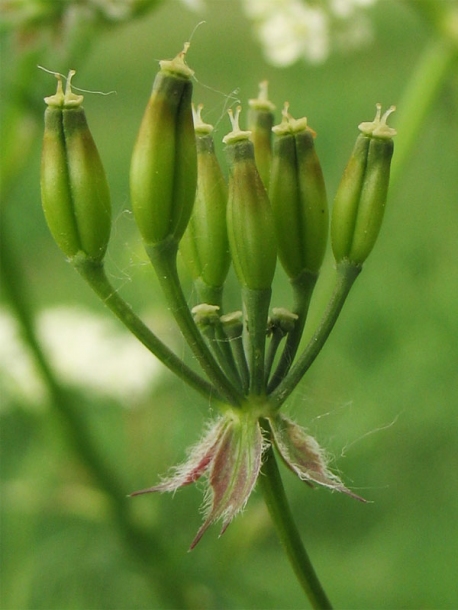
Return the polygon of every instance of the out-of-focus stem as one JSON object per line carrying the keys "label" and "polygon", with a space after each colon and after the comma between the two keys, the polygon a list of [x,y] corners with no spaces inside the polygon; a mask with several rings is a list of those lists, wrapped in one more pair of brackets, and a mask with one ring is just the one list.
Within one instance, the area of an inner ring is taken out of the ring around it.
{"label": "out-of-focus stem", "polygon": [[[133,556],[137,560],[152,582],[152,586],[159,589],[164,603],[169,608],[185,607],[186,603],[182,595],[183,588],[167,585],[170,581],[167,576],[174,568],[167,549],[153,531],[142,528],[132,519],[126,491],[117,477],[100,453],[93,441],[88,427],[75,402],[75,398],[57,379],[36,335],[31,307],[27,298],[20,267],[16,261],[2,221],[0,245],[0,273],[3,285],[11,307],[19,324],[24,338],[36,363],[42,378],[49,392],[50,404],[58,418],[69,445],[76,455],[88,470],[99,487],[106,495],[109,501],[112,517],[123,540]],[[157,562],[158,555],[162,561]]]}
{"label": "out-of-focus stem", "polygon": [[446,76],[454,62],[458,64],[458,46],[445,39],[433,39],[424,50],[397,106],[398,110],[396,122],[396,128],[399,134],[392,164],[390,181],[392,185],[397,181],[413,148],[419,132],[424,126],[427,115],[444,81]]}

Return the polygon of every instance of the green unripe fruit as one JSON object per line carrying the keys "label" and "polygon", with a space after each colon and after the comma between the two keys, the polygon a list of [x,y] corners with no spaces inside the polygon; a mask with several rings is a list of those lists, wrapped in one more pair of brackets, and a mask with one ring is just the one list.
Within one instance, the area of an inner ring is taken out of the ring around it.
{"label": "green unripe fruit", "polygon": [[358,127],[362,132],[358,137],[353,151],[344,173],[335,198],[332,216],[331,231],[332,248],[337,262],[345,260],[357,265],[362,265],[370,253],[377,239],[383,218],[389,184],[390,166],[394,148],[392,138],[397,132],[385,124],[389,114],[395,110],[393,106],[381,117],[381,106],[377,104],[377,113],[373,122],[363,123]]}
{"label": "green unripe fruit", "polygon": [[227,233],[226,211],[227,205],[227,187],[215,153],[213,139],[211,135],[212,126],[202,122],[200,115],[203,106],[199,106],[195,115],[195,122],[197,153],[198,173],[196,197],[191,218],[179,246],[182,257],[194,280],[200,279],[206,286],[213,288],[222,287],[227,275],[230,264],[230,257]]}
{"label": "green unripe fruit", "polygon": [[303,268],[313,273],[318,273],[323,261],[327,244],[329,225],[329,216],[324,178],[321,167],[314,145],[314,133],[309,128],[296,134],[296,149],[298,162],[299,188],[303,210],[302,222],[303,226],[303,239],[302,260]]}
{"label": "green unripe fruit", "polygon": [[193,73],[183,60],[188,47],[185,44],[185,49],[174,60],[160,62],[161,68],[154,82],[152,92],[146,108],[132,156],[130,178],[132,209],[142,237],[147,245],[155,245],[170,237],[177,242],[181,239],[190,218],[194,202],[197,179],[197,169],[196,148],[191,106],[192,86],[190,79]]}
{"label": "green unripe fruit", "polygon": [[96,261],[103,259],[109,239],[111,224],[111,210],[109,189],[100,157],[88,127],[84,111],[81,105],[83,98],[72,93],[70,83],[74,72],[70,72],[65,94],[59,77],[57,94],[44,99],[48,105],[45,114],[45,127],[43,143],[41,167],[41,192],[43,208],[48,226],[59,248],[71,259],[81,252],[87,257]]}
{"label": "green unripe fruit", "polygon": [[301,256],[299,245],[302,241],[301,230],[301,223],[297,222],[297,214],[293,211],[300,210],[301,206],[300,202],[295,141],[293,134],[280,137],[275,141],[270,184],[269,195],[275,220],[275,225],[278,247],[278,253],[281,264],[290,278],[296,277],[302,269]]}
{"label": "green unripe fruit", "polygon": [[262,181],[267,190],[269,186],[272,151],[272,146],[271,144],[275,105],[268,98],[268,81],[262,81],[259,86],[259,93],[258,98],[249,100],[248,124],[248,128],[251,133],[250,138],[254,146],[255,161]]}
{"label": "green unripe fruit", "polygon": [[328,223],[328,212],[326,192],[321,166],[314,145],[314,132],[308,127],[306,118],[295,120],[288,114],[288,105],[285,104],[282,123],[273,129],[277,136],[274,146],[269,194],[275,219],[276,234],[278,243],[279,257],[286,272],[292,280],[305,271],[317,274],[321,266],[327,245]]}
{"label": "green unripe fruit", "polygon": [[223,139],[227,145],[226,152],[230,171],[229,184],[229,195],[227,215],[228,232],[230,249],[235,271],[242,286],[254,290],[262,290],[270,288],[275,273],[277,250],[273,214],[267,194],[255,164],[253,144],[249,139],[250,133],[241,131],[238,126],[239,108],[233,120],[233,131]]}

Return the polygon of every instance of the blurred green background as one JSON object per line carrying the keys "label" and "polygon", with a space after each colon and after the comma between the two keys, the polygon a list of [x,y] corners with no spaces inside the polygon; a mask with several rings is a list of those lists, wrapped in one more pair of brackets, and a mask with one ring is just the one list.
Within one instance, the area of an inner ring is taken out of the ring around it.
{"label": "blurred green background", "polygon": [[[457,563],[458,533],[458,70],[451,70],[440,87],[406,162],[397,170],[381,235],[325,348],[288,404],[287,410],[327,448],[346,484],[371,502],[365,505],[321,489],[311,490],[282,469],[293,512],[317,571],[336,609],[450,609],[458,607]],[[200,524],[201,490],[194,485],[172,496],[147,496],[124,500],[126,494],[152,484],[194,444],[209,413],[206,402],[165,371],[142,398],[133,401],[103,397],[81,387],[67,390],[89,430],[92,441],[116,477],[120,510],[95,480],[53,406],[45,399],[29,404],[20,394],[4,392],[1,412],[1,603],[4,610],[137,609],[155,608],[294,609],[309,607],[277,540],[259,492],[220,540],[215,525],[191,554],[186,551]],[[244,102],[257,94],[257,82],[267,78],[278,110],[287,99],[295,116],[307,115],[318,136],[316,141],[331,199],[362,120],[372,120],[375,102],[400,104],[405,89],[435,31],[408,3],[382,0],[368,12],[375,28],[375,41],[357,53],[334,55],[325,63],[314,67],[302,61],[282,70],[268,65],[238,2],[208,0],[204,13],[193,13],[176,1],[165,1],[137,21],[100,32],[76,65],[63,65],[58,38],[44,43],[35,60],[54,70],[77,69],[75,84],[90,90],[117,92],[109,97],[85,94],[85,106],[92,132],[104,161],[113,195],[114,229],[107,262],[110,276],[123,295],[180,352],[185,350],[170,318],[129,213],[128,172],[131,150],[159,59],[174,57],[202,18],[207,22],[196,30],[187,63],[196,71],[195,100],[205,104],[204,119],[217,125],[215,140],[219,143],[230,127],[224,115],[230,93]],[[40,118],[25,166],[8,191],[2,229],[14,251],[34,315],[54,305],[80,305],[105,318],[110,316],[63,258],[48,233],[41,210],[39,188]],[[30,133],[45,107],[41,98],[54,92],[54,79],[33,67],[29,90],[18,96],[17,113],[28,107],[32,119],[22,125]],[[2,94],[16,92],[21,52],[31,41],[5,33],[2,39]],[[329,254],[312,308],[308,333],[312,332],[332,288],[333,264]],[[279,269],[272,306],[290,305],[287,283]],[[229,279],[228,303],[240,307],[235,279]],[[129,535],[120,513],[127,510],[133,529]],[[3,311],[15,312],[4,295]],[[8,379],[8,362],[0,377]],[[389,122],[397,126],[396,113]]]}

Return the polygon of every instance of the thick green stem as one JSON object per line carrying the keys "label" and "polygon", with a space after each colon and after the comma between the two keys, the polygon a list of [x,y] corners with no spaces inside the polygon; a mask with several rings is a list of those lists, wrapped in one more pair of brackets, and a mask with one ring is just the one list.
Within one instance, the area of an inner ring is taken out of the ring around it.
{"label": "thick green stem", "polygon": [[295,523],[290,509],[272,447],[264,453],[264,461],[259,481],[268,510],[277,530],[278,535],[285,550],[298,580],[301,585],[314,609],[331,609],[332,606],[318,578],[301,540],[300,534]]}
{"label": "thick green stem", "polygon": [[268,313],[272,292],[270,288],[266,289],[256,290],[245,287],[242,290],[242,297],[246,315],[248,359],[250,374],[250,384],[249,388],[250,394],[257,396],[261,396],[265,395],[266,388],[265,377],[265,350]]}
{"label": "thick green stem", "polygon": [[219,308],[219,314],[223,315],[222,306],[223,294],[224,286],[211,286],[207,284],[200,278],[199,278],[194,281],[194,285],[197,295],[199,303],[203,303],[218,306]]}
{"label": "thick green stem", "polygon": [[72,262],[75,268],[87,282],[97,295],[103,302],[134,335],[150,351],[166,366],[180,378],[207,398],[212,396],[221,401],[215,389],[191,369],[166,346],[156,336],[137,316],[128,304],[123,300],[107,278],[103,265],[92,261],[84,256],[80,258],[76,256]]}
{"label": "thick green stem", "polygon": [[336,322],[341,310],[354,282],[361,271],[361,267],[353,264],[347,261],[343,261],[337,265],[337,271],[335,287],[332,295],[325,312],[317,329],[295,364],[284,379],[270,395],[269,400],[273,407],[277,409],[283,404],[301,380],[306,372],[310,367],[321,350]]}
{"label": "thick green stem", "polygon": [[215,360],[195,323],[183,293],[178,275],[176,263],[177,251],[177,244],[171,240],[155,245],[146,245],[145,249],[154,267],[167,301],[184,337],[204,371],[219,393],[228,403],[235,406],[241,404],[242,396],[239,390],[228,380]]}

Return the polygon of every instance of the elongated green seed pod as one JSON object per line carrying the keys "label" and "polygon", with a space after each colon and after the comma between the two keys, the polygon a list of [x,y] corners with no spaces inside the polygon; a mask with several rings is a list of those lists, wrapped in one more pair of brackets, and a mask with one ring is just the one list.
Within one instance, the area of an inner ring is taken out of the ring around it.
{"label": "elongated green seed pod", "polygon": [[41,193],[43,209],[48,226],[59,248],[71,259],[80,252],[95,261],[102,260],[105,254],[110,235],[111,221],[111,210],[109,189],[102,163],[88,126],[82,105],[83,97],[72,93],[71,88],[71,81],[74,71],[70,71],[65,92],[59,75],[56,95],[44,98],[48,106],[45,112],[45,126],[43,142],[41,166]]}
{"label": "elongated green seed pod", "polygon": [[251,133],[250,139],[253,143],[255,156],[256,165],[265,188],[269,188],[271,162],[272,154],[272,129],[274,121],[274,115],[275,105],[268,98],[268,81],[262,81],[259,86],[259,93],[258,98],[249,100],[248,124],[248,128]]}
{"label": "elongated green seed pod", "polygon": [[227,144],[226,151],[230,171],[229,184],[229,194],[227,215],[229,244],[234,267],[239,280],[242,285],[253,290],[269,289],[273,280],[276,264],[277,250],[273,214],[267,194],[255,164],[253,143],[249,140],[250,132],[242,131],[238,128],[239,107],[233,119],[233,131],[222,140]]}
{"label": "elongated green seed pod", "polygon": [[[213,127],[203,122],[201,118],[202,106],[199,106],[194,116],[197,150],[198,174],[196,197],[193,211],[190,221],[179,246],[182,257],[194,280],[199,280],[210,289],[219,291],[225,281],[230,265],[230,257],[227,233],[226,211],[227,205],[227,186],[215,153],[213,138],[211,134]],[[205,295],[201,295],[205,302],[209,302]]]}
{"label": "elongated green seed pod", "polygon": [[235,270],[242,287],[242,296],[246,318],[246,326],[248,334],[247,358],[250,372],[249,393],[259,397],[265,394],[265,375],[264,371],[266,331],[268,312],[271,295],[271,286],[275,272],[277,252],[273,215],[269,200],[255,163],[253,143],[249,140],[250,132],[240,130],[238,123],[240,107],[234,116],[230,113],[233,129],[223,140],[227,144],[226,151],[230,171],[229,184],[228,217],[228,232],[230,249]]}
{"label": "elongated green seed pod", "polygon": [[332,213],[331,232],[332,247],[336,261],[347,260],[356,265],[362,265],[372,250],[380,230],[387,198],[391,160],[394,148],[392,137],[396,134],[395,130],[386,125],[387,116],[396,109],[392,107],[381,117],[381,106],[377,103],[377,112],[374,121],[360,124],[359,128],[362,133],[358,137],[336,194]]}
{"label": "elongated green seed pod", "polygon": [[307,119],[294,120],[288,113],[288,105],[285,104],[282,123],[272,129],[277,136],[274,147],[269,194],[274,215],[280,260],[286,272],[292,280],[305,271],[315,274],[319,271],[323,260],[327,243],[328,225],[328,210],[325,186],[320,163],[314,147],[314,133],[307,125]]}
{"label": "elongated green seed pod", "polygon": [[300,272],[302,268],[301,256],[302,228],[297,216],[301,207],[297,169],[297,163],[295,139],[293,134],[286,134],[277,138],[274,144],[274,150],[272,164],[269,196],[275,220],[275,225],[278,247],[278,256],[283,267],[290,278],[296,277]]}
{"label": "elongated green seed pod", "polygon": [[303,262],[304,268],[314,273],[318,273],[323,261],[326,249],[329,229],[329,216],[325,184],[320,162],[318,158],[314,144],[314,133],[308,129],[299,131],[296,136],[296,146],[299,175],[299,187],[304,213],[303,219],[304,227],[304,237]]}
{"label": "elongated green seed pod", "polygon": [[182,237],[190,218],[194,201],[197,179],[197,164],[195,138],[191,107],[192,87],[191,77],[193,72],[185,63],[184,58],[189,44],[174,60],[160,62],[161,69],[154,82],[152,92],[145,111],[133,152],[131,164],[130,180],[132,207],[139,230],[146,244],[155,245],[170,237],[178,242]]}

